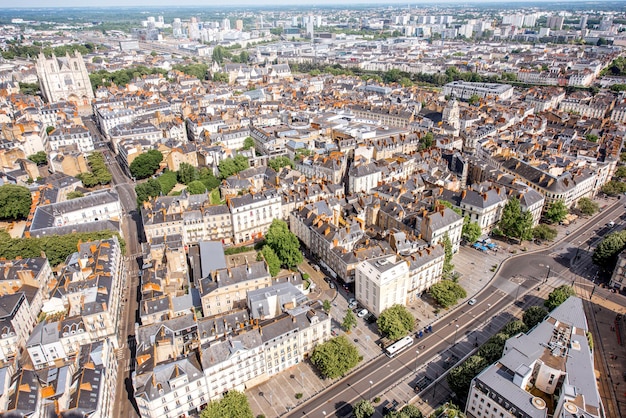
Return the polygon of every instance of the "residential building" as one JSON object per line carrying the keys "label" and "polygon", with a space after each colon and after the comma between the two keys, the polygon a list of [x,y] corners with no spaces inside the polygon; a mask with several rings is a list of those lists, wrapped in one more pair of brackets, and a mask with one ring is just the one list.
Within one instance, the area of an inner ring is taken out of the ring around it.
{"label": "residential building", "polygon": [[598,389],[593,357],[588,337],[589,330],[582,300],[572,296],[555,309],[540,323],[528,332],[513,336],[506,341],[502,357],[495,363],[488,367],[472,380],[465,411],[468,418],[475,418],[489,416],[510,418],[525,417],[539,418],[550,417],[606,417]]}
{"label": "residential building", "polygon": [[378,318],[381,312],[395,304],[406,305],[409,286],[409,267],[406,261],[394,255],[367,260],[360,263],[356,266],[355,275],[355,296],[358,301]]}
{"label": "residential building", "polygon": [[231,213],[233,236],[234,242],[238,244],[240,243],[249,242],[259,239],[266,233],[274,219],[281,219],[281,194],[275,189],[268,189],[255,194],[249,194],[229,199],[227,203]]}
{"label": "residential building", "polygon": [[481,83],[461,81],[454,81],[444,85],[443,94],[453,96],[465,100],[467,100],[473,96],[477,96],[480,98],[488,98],[500,100],[511,99],[514,90],[512,86],[507,84],[487,83]]}

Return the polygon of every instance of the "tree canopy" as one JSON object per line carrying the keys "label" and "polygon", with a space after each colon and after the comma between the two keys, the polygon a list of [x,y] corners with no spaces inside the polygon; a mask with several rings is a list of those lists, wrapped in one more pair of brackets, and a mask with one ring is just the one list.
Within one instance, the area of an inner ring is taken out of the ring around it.
{"label": "tree canopy", "polygon": [[137,202],[138,206],[141,206],[143,202],[150,200],[150,198],[159,196],[162,191],[160,182],[156,179],[150,179],[144,183],[140,183],[135,186],[135,191],[137,198]]}
{"label": "tree canopy", "polygon": [[199,180],[195,180],[190,182],[187,186],[187,191],[191,194],[193,195],[202,194],[208,191],[207,190],[206,185],[201,181]]}
{"label": "tree canopy", "polygon": [[199,180],[199,172],[195,167],[188,163],[183,162],[179,165],[178,176],[178,180],[180,183],[188,185],[191,181]]}
{"label": "tree canopy", "polygon": [[465,298],[467,295],[466,291],[457,283],[451,280],[444,279],[430,287],[429,292],[438,304],[445,308],[447,308],[457,303],[458,299]]}
{"label": "tree canopy", "polygon": [[415,323],[415,319],[405,306],[398,304],[396,304],[382,311],[377,321],[378,328],[381,333],[388,336],[389,339],[396,340],[405,336],[414,329]]}
{"label": "tree canopy", "polygon": [[626,192],[626,183],[618,181],[611,180],[603,185],[601,189],[602,192],[610,196],[615,196]]}
{"label": "tree canopy", "polygon": [[288,157],[284,156],[280,156],[269,160],[268,165],[273,169],[278,172],[282,167],[288,166],[292,168],[294,168],[294,162]]}
{"label": "tree canopy", "polygon": [[29,156],[28,155],[28,159],[32,161],[38,165],[42,165],[47,163],[47,155],[45,151],[40,151],[36,153]]}
{"label": "tree canopy", "polygon": [[372,416],[375,412],[374,408],[370,401],[366,399],[361,399],[355,403],[352,414],[356,418],[368,418]]}
{"label": "tree canopy", "polygon": [[325,378],[336,378],[344,375],[362,360],[357,349],[345,336],[338,336],[322,344],[316,346],[311,356],[311,361]]}
{"label": "tree canopy", "polygon": [[173,171],[165,170],[157,179],[161,187],[161,192],[165,195],[169,194],[171,190],[175,187],[178,182],[177,177],[177,172]]}
{"label": "tree canopy", "polygon": [[342,327],[346,332],[350,332],[352,328],[356,327],[357,323],[356,317],[352,311],[351,310],[347,310],[342,322]]}
{"label": "tree canopy", "polygon": [[554,290],[548,295],[548,299],[543,303],[550,312],[561,304],[568,298],[575,295],[574,289],[568,285],[562,285]]}
{"label": "tree canopy", "polygon": [[539,323],[543,321],[543,319],[547,316],[549,312],[543,307],[539,306],[532,306],[526,310],[523,314],[522,319],[527,328],[531,329]]}
{"label": "tree canopy", "polygon": [[243,393],[235,390],[229,390],[225,396],[220,400],[210,402],[204,410],[200,414],[200,418],[253,418],[253,414],[249,404],[247,396]]}
{"label": "tree canopy", "polygon": [[616,263],[618,254],[626,248],[626,231],[619,231],[610,234],[603,239],[596,247],[593,254],[592,259],[595,264],[611,272]]}
{"label": "tree canopy", "polygon": [[265,236],[266,245],[269,245],[274,251],[278,257],[283,267],[290,268],[295,267],[303,261],[302,253],[300,251],[300,244],[296,235],[289,231],[287,223],[281,220],[274,219]]}
{"label": "tree canopy", "polygon": [[28,188],[21,186],[10,184],[5,184],[0,187],[0,219],[10,220],[14,220],[26,218],[28,216],[32,202],[31,194]]}
{"label": "tree canopy", "polygon": [[444,263],[442,268],[444,276],[446,276],[451,273],[454,269],[454,265],[452,264],[453,252],[452,244],[448,235],[447,232],[444,235],[442,242],[444,247]]}
{"label": "tree canopy", "polygon": [[134,159],[130,165],[130,171],[133,177],[139,179],[143,179],[152,176],[158,170],[163,159],[163,156],[161,152],[157,150],[149,150],[149,151],[138,156]]}
{"label": "tree canopy", "polygon": [[219,173],[221,178],[224,179],[229,177],[249,167],[248,159],[242,155],[238,155],[233,158],[227,158],[221,161],[218,166]]}
{"label": "tree canopy", "polygon": [[240,149],[245,150],[247,150],[255,147],[254,139],[251,137],[249,136],[244,139],[243,147]]}
{"label": "tree canopy", "polygon": [[544,215],[544,218],[551,223],[558,223],[564,220],[568,213],[569,212],[567,207],[562,200],[557,200],[550,205]]}
{"label": "tree canopy", "polygon": [[477,241],[480,237],[482,235],[482,231],[480,227],[477,222],[471,222],[469,216],[465,216],[462,231],[462,238],[468,242],[473,243]]}
{"label": "tree canopy", "polygon": [[281,267],[281,263],[279,259],[276,254],[270,246],[266,245],[265,244],[259,253],[259,256],[265,260],[268,266],[271,277],[275,277],[280,271]]}
{"label": "tree canopy", "polygon": [[533,222],[532,215],[529,211],[522,211],[521,205],[519,199],[513,198],[514,199],[509,199],[503,209],[502,216],[498,226],[499,231],[505,236],[522,240],[528,240],[532,239],[532,226]]}
{"label": "tree canopy", "polygon": [[555,239],[557,235],[557,230],[545,224],[538,224],[532,231],[534,239],[546,240],[551,241]]}
{"label": "tree canopy", "polygon": [[596,213],[599,209],[599,204],[590,199],[585,197],[579,200],[577,204],[577,208],[581,211],[581,213],[585,215],[590,216]]}
{"label": "tree canopy", "polygon": [[87,157],[87,162],[92,172],[82,173],[77,176],[82,182],[85,187],[93,187],[99,184],[104,185],[110,183],[112,179],[112,176],[107,167],[105,161],[103,154],[100,152],[94,152]]}

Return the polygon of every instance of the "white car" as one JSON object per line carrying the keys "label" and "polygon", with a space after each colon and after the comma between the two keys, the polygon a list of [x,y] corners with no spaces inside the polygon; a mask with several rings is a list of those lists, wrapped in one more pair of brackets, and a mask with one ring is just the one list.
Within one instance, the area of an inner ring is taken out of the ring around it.
{"label": "white car", "polygon": [[369,313],[367,309],[362,309],[362,310],[358,312],[357,316],[360,318],[363,318],[364,317]]}
{"label": "white car", "polygon": [[475,298],[473,298],[468,301],[468,305],[473,305],[477,302]]}
{"label": "white car", "polygon": [[356,301],[353,301],[349,303],[348,306],[349,309],[353,309],[357,307],[357,305],[358,305]]}

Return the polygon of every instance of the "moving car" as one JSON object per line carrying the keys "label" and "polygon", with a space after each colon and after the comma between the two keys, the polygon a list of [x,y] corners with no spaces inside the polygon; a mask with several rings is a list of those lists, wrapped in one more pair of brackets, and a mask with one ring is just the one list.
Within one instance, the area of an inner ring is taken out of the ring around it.
{"label": "moving car", "polygon": [[475,298],[473,298],[468,301],[468,305],[473,305],[477,302]]}

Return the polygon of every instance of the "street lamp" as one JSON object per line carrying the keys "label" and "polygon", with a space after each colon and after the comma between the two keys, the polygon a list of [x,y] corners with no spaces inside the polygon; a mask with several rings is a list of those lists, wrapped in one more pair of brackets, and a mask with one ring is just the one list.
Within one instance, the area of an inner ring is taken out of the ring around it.
{"label": "street lamp", "polygon": [[416,350],[416,360],[415,371],[417,374],[418,366],[418,362],[419,350]]}
{"label": "street lamp", "polygon": [[455,346],[456,344],[457,336],[458,328],[459,330],[459,325],[456,325],[455,331],[454,344]]}
{"label": "street lamp", "polygon": [[370,400],[373,398],[371,397],[372,387],[373,381],[370,380],[369,383],[370,387],[369,385],[369,393],[368,400]]}

